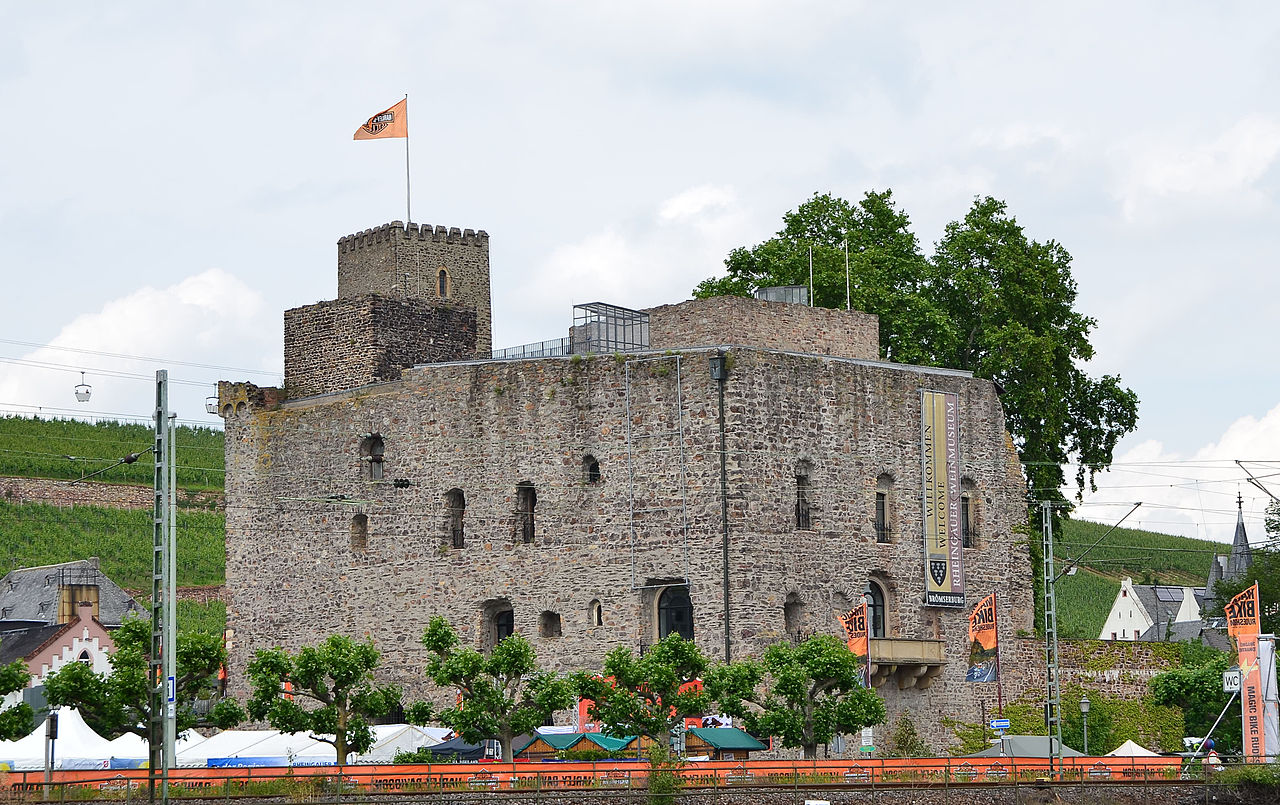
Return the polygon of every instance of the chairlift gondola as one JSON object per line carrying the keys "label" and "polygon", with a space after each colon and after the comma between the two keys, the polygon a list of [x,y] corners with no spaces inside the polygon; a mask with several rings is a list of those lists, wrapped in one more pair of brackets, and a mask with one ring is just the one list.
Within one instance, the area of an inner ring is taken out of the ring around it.
{"label": "chairlift gondola", "polygon": [[90,400],[93,387],[85,382],[85,372],[81,372],[82,378],[81,383],[75,386],[74,391],[77,402],[86,402]]}
{"label": "chairlift gondola", "polygon": [[206,397],[205,406],[206,412],[210,414],[219,414],[219,396],[216,394]]}

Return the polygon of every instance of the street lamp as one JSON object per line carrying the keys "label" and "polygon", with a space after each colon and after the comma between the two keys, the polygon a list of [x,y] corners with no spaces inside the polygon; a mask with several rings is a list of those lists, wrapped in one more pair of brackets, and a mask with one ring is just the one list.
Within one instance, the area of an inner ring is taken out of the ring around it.
{"label": "street lamp", "polygon": [[1088,756],[1088,745],[1087,718],[1091,704],[1085,693],[1079,703],[1079,707],[1082,716],[1083,730],[1084,755]]}

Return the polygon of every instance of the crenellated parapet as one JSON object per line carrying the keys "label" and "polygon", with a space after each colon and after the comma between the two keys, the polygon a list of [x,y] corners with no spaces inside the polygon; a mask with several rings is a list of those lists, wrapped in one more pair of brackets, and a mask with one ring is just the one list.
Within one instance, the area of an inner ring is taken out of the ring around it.
{"label": "crenellated parapet", "polygon": [[262,387],[246,382],[218,381],[218,413],[224,420],[256,410],[267,410],[278,407],[285,397],[282,389],[274,387]]}
{"label": "crenellated parapet", "polygon": [[489,239],[488,233],[483,230],[462,229],[458,227],[450,227],[411,223],[407,227],[400,220],[345,236],[338,241],[339,251],[352,251],[364,248],[375,248],[397,241],[430,241],[438,243],[456,244],[487,247]]}

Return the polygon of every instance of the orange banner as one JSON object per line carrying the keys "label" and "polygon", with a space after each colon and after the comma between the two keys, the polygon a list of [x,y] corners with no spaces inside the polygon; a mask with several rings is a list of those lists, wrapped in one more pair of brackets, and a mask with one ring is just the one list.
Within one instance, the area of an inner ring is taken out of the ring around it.
{"label": "orange banner", "polygon": [[997,680],[998,668],[998,641],[996,623],[996,594],[992,593],[980,601],[969,616],[970,657],[968,670],[964,679],[968,682],[989,682]]}
{"label": "orange banner", "polygon": [[867,617],[867,605],[864,599],[859,605],[844,613],[837,613],[837,617],[845,633],[849,650],[855,655],[863,666],[864,685],[870,687],[869,672],[869,641]]}
{"label": "orange banner", "polygon": [[407,109],[407,98],[372,117],[355,132],[353,139],[358,140],[398,138],[408,138]]}
{"label": "orange banner", "polygon": [[1241,688],[1243,739],[1243,754],[1246,762],[1259,763],[1267,762],[1268,750],[1275,751],[1266,745],[1261,667],[1259,660],[1259,642],[1260,624],[1258,602],[1258,587],[1256,583],[1232,599],[1225,608],[1227,619],[1228,633],[1235,642],[1241,674]]}

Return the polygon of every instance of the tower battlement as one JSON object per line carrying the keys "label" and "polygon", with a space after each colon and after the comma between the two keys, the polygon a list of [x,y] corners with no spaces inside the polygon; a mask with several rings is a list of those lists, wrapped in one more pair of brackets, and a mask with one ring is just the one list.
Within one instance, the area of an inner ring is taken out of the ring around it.
{"label": "tower battlement", "polygon": [[352,299],[370,294],[399,299],[411,299],[467,305],[476,310],[474,355],[487,358],[491,353],[491,326],[489,236],[486,231],[424,224],[409,224],[407,229],[401,221],[392,222],[343,237],[337,242],[338,260],[338,299]]}

